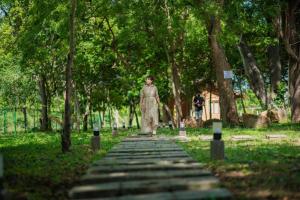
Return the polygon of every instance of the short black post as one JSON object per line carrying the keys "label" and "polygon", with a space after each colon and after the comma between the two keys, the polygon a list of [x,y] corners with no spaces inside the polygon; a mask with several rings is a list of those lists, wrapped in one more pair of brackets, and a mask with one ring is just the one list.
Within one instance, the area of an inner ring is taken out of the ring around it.
{"label": "short black post", "polygon": [[113,125],[112,136],[117,136],[118,134],[117,128],[117,124],[115,121]]}
{"label": "short black post", "polygon": [[99,150],[100,148],[100,131],[98,127],[96,126],[94,126],[93,131],[93,136],[91,138],[91,145],[93,152],[95,152]]}
{"label": "short black post", "polygon": [[170,129],[173,129],[173,125],[171,119],[168,124]]}
{"label": "short black post", "polygon": [[222,141],[222,123],[220,122],[214,122],[213,125],[213,139],[210,143],[210,149],[211,159],[216,160],[222,160],[225,158],[224,147],[224,141]]}
{"label": "short black post", "polygon": [[185,125],[184,121],[181,121],[180,123],[179,136],[184,137],[186,137],[186,132]]}

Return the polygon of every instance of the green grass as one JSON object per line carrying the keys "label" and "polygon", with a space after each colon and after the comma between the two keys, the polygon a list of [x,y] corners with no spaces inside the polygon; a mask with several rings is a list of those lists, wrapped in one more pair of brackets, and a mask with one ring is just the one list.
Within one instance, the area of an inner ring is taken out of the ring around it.
{"label": "green grass", "polygon": [[96,153],[92,153],[90,146],[90,140],[92,133],[72,133],[72,143],[71,152],[65,154],[61,153],[60,136],[58,133],[20,133],[15,136],[11,135],[0,135],[0,152],[4,155],[5,177],[5,187],[14,195],[13,199],[20,198],[26,198],[31,200],[48,199],[66,199],[68,190],[80,177],[94,160],[99,159],[104,156],[109,149],[118,142],[130,132],[120,132],[119,137],[112,137],[110,129],[102,132],[101,139],[101,150]]}
{"label": "green grass", "polygon": [[[225,147],[226,159],[223,161],[211,161],[209,152],[210,148],[208,141],[200,141],[199,135],[212,135],[212,129],[187,129],[187,133],[191,140],[190,142],[178,142],[193,158],[206,165],[221,180],[222,184],[232,192],[237,199],[300,199],[300,125],[294,125],[287,124],[283,125],[276,125],[266,129],[223,128],[223,138],[225,142]],[[90,141],[91,133],[72,133],[72,152],[65,154],[61,154],[60,139],[59,133],[19,133],[15,136],[11,135],[0,135],[0,152],[4,154],[5,164],[5,186],[19,197],[25,197],[30,200],[51,199],[66,199],[68,190],[73,186],[93,161],[99,159],[105,155],[108,150],[131,132],[121,132],[119,137],[113,138],[110,130],[103,131],[101,139],[102,150],[95,154],[90,150]],[[237,142],[231,141],[231,136],[245,134],[254,136],[256,140],[250,141],[241,141]],[[288,138],[280,141],[268,140],[264,137],[267,133],[280,134],[286,134]],[[171,137],[178,135],[178,130],[172,130],[165,128],[158,131],[158,135],[166,135]]]}
{"label": "green grass", "polygon": [[[209,141],[203,141],[199,139],[199,135],[212,135],[212,129],[187,129],[187,133],[192,141],[179,143],[192,157],[200,162],[205,164],[207,168],[211,169],[214,174],[219,177],[225,187],[234,193],[236,199],[300,199],[300,126],[287,124],[285,125],[275,125],[269,128],[259,129],[225,128],[223,131],[223,139],[225,142],[225,149],[226,159],[223,161],[212,161],[210,158],[210,145]],[[267,140],[265,135],[269,133],[274,134],[286,134],[289,138],[282,140]],[[256,139],[252,141],[232,141],[231,138],[234,135],[250,135]],[[179,134],[177,130],[172,131],[165,129],[160,132],[171,136]]]}

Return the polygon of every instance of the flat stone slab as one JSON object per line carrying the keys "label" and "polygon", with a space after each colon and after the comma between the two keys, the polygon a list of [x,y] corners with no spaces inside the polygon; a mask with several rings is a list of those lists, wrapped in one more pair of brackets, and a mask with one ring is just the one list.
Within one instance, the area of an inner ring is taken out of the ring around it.
{"label": "flat stone slab", "polygon": [[205,141],[209,141],[213,140],[213,136],[211,135],[201,135],[199,138],[200,140]]}
{"label": "flat stone slab", "polygon": [[157,169],[156,169],[154,174],[153,171],[127,171],[104,173],[92,174],[88,174],[82,177],[81,182],[81,184],[95,184],[112,182],[119,181],[140,180],[156,179],[156,180],[160,179],[164,179],[175,178],[184,177],[211,176],[211,174],[208,170],[190,169],[184,171],[181,169],[166,169],[162,168],[161,170]]}
{"label": "flat stone slab", "polygon": [[193,177],[162,179],[139,180],[129,181],[102,183],[87,185],[77,186],[73,188],[70,192],[70,196],[75,199],[80,198],[94,198],[103,196],[104,197],[119,196],[118,194],[126,195],[131,194],[131,195],[136,194],[143,194],[159,192],[163,192],[180,190],[184,190],[189,188],[202,189],[211,189],[215,187],[219,183],[218,179],[212,176],[206,177]]}
{"label": "flat stone slab", "polygon": [[236,141],[244,141],[255,140],[255,137],[254,137],[250,135],[235,135],[231,137],[231,140]]}
{"label": "flat stone slab", "polygon": [[78,184],[70,190],[69,195],[71,199],[95,199],[110,200],[114,199],[125,200],[175,199],[231,199],[231,193],[227,190],[219,187],[219,180],[208,171],[204,169],[204,165],[193,160],[183,149],[173,142],[170,138],[142,136],[136,136],[127,138],[112,148],[105,157],[91,164],[85,175],[80,180]]}
{"label": "flat stone slab", "polygon": [[266,137],[268,139],[286,139],[287,137],[287,135],[281,134],[267,134]]}
{"label": "flat stone slab", "polygon": [[[216,189],[201,190],[185,191],[164,192],[162,192],[151,194],[131,195],[123,195],[118,197],[96,198],[89,198],[89,200],[177,200],[181,199],[190,200],[208,200],[219,199],[226,200],[231,199],[230,196],[232,194],[225,189],[216,188]],[[78,200],[82,200],[84,199],[80,199]]]}

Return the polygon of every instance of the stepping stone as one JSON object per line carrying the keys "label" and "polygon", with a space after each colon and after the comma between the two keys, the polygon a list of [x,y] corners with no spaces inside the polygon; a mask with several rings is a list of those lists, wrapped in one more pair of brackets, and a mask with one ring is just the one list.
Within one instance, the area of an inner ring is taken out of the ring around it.
{"label": "stepping stone", "polygon": [[266,135],[266,138],[269,139],[286,139],[287,137],[287,135],[281,134],[270,134]]}
{"label": "stepping stone", "polygon": [[195,161],[192,158],[170,139],[166,138],[156,138],[140,136],[125,139],[121,143],[117,145],[103,158],[93,163],[79,182],[78,185],[72,188],[69,193],[70,199],[94,199],[111,200],[115,199],[124,200],[177,199],[175,200],[188,199],[231,199],[232,195],[228,190],[219,187],[219,180],[208,171],[204,169],[204,165]]}
{"label": "stepping stone", "polygon": [[195,200],[208,200],[219,199],[226,200],[231,199],[230,194],[228,191],[229,190],[217,188],[215,189],[201,190],[183,191],[167,192],[163,192],[151,194],[130,195],[126,195],[118,197],[97,198],[89,198],[89,200],[172,200],[176,199]]}
{"label": "stepping stone", "polygon": [[236,141],[248,141],[256,139],[252,136],[248,135],[234,135],[236,136],[232,136],[231,139],[231,140]]}
{"label": "stepping stone", "polygon": [[[116,172],[93,174],[88,174],[82,177],[81,182],[81,184],[93,184],[104,183],[120,181],[136,180],[159,179],[173,178],[186,177],[194,177],[207,176],[211,176],[211,173],[207,170],[191,169],[185,168],[171,169],[161,168],[163,169],[158,169],[154,171],[138,171]],[[187,169],[186,171],[184,170]]]}
{"label": "stepping stone", "polygon": [[101,183],[89,185],[76,186],[70,191],[70,195],[72,199],[85,198],[110,197],[116,194],[128,195],[129,194],[133,195],[160,192],[183,190],[187,188],[204,189],[211,189],[215,187],[219,183],[218,179],[212,176],[206,177],[193,177],[189,178],[185,177],[166,179],[165,180],[161,179],[157,180],[158,179],[145,180],[125,181],[117,182]]}
{"label": "stepping stone", "polygon": [[200,138],[200,140],[205,141],[209,141],[213,140],[213,136],[211,135],[202,135],[198,138]]}
{"label": "stepping stone", "polygon": [[164,159],[152,159],[134,160],[118,160],[114,159],[112,160],[104,159],[97,161],[96,161],[91,165],[94,166],[99,166],[97,165],[105,166],[109,165],[107,166],[113,165],[111,166],[118,165],[136,165],[151,164],[160,165],[167,164],[174,165],[179,163],[182,164],[189,164],[198,163],[194,161],[194,160],[190,158],[186,159],[170,158],[166,158]]}
{"label": "stepping stone", "polygon": [[191,141],[189,140],[191,139],[186,136],[176,136],[172,139],[182,141],[182,142],[186,142]]}
{"label": "stepping stone", "polygon": [[172,164],[150,164],[130,165],[119,165],[99,166],[94,166],[88,169],[87,173],[90,174],[104,173],[119,172],[144,171],[147,172],[149,171],[164,170],[170,170],[183,169],[187,170],[194,169],[199,169],[203,167],[203,165],[198,163],[190,163],[186,164],[178,163],[179,164],[176,163]]}

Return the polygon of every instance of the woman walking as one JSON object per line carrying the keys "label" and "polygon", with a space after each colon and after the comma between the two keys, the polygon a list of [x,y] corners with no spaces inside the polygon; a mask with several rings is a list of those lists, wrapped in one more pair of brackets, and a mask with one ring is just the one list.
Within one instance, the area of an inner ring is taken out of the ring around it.
{"label": "woman walking", "polygon": [[160,102],[157,88],[153,83],[154,79],[152,76],[148,76],[146,80],[146,83],[142,89],[140,95],[140,104],[142,116],[141,124],[142,126],[142,133],[151,133],[155,136],[158,125],[158,106]]}

